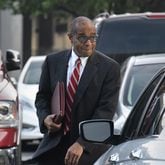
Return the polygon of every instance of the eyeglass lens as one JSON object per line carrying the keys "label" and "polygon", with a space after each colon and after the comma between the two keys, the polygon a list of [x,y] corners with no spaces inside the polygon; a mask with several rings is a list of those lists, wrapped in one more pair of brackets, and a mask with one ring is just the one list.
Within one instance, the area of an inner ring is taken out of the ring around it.
{"label": "eyeglass lens", "polygon": [[82,43],[84,43],[88,41],[89,40],[91,41],[89,42],[93,42],[92,43],[96,41],[97,37],[98,36],[80,36],[76,38]]}

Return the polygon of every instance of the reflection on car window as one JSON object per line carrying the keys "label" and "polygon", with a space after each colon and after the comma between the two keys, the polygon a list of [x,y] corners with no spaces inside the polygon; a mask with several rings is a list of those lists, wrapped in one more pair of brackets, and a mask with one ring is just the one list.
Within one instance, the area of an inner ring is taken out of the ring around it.
{"label": "reflection on car window", "polygon": [[146,114],[144,119],[144,123],[142,127],[140,135],[141,134],[143,136],[150,134],[160,134],[163,128],[164,126],[165,128],[165,117],[164,113],[165,109],[165,81],[161,86],[157,94],[149,108],[149,109]]}
{"label": "reflection on car window", "polygon": [[32,62],[27,70],[27,73],[25,75],[25,79],[24,77],[23,83],[28,84],[39,84],[40,77],[41,73],[42,61],[38,61],[36,62]]}
{"label": "reflection on car window", "polygon": [[[161,69],[160,68],[164,66],[164,64],[151,64],[149,65],[144,65],[134,66],[129,75],[129,77],[126,84],[128,84],[127,85],[124,92],[124,104],[127,106],[134,106],[140,94],[147,85],[157,71]],[[145,69],[145,73],[144,71]]]}
{"label": "reflection on car window", "polygon": [[[152,125],[148,126],[147,124],[152,124],[154,121],[155,123],[154,129],[155,127],[155,130],[158,123],[157,121],[161,121],[156,119],[160,119],[160,114],[162,118],[162,111],[164,110],[157,110],[157,107],[159,107],[158,101],[159,103],[160,99],[160,95],[158,95],[158,87],[160,90],[160,82],[162,85],[162,81],[164,81],[164,74],[160,73],[150,84],[145,90],[138,101],[135,105],[133,110],[130,114],[123,128],[124,132],[122,132],[123,136],[129,139],[136,138],[142,136],[148,135],[150,130],[145,128],[151,128]],[[150,114],[152,118],[151,120],[153,121],[148,121]],[[156,116],[157,112],[159,114]],[[154,116],[155,114],[155,118],[154,120]],[[161,106],[164,107],[164,105]],[[155,112],[156,109],[157,111]],[[153,113],[153,117],[152,115]]]}

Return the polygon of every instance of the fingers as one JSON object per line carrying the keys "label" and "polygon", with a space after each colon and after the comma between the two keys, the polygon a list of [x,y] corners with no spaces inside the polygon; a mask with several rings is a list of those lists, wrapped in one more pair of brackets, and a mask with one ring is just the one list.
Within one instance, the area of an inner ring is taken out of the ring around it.
{"label": "fingers", "polygon": [[51,133],[56,132],[60,130],[62,126],[62,123],[58,124],[52,123],[54,124],[49,125],[48,128],[48,132]]}
{"label": "fingers", "polygon": [[72,157],[71,160],[72,165],[77,165],[79,161],[79,156],[76,156],[76,155]]}
{"label": "fingers", "polygon": [[75,155],[68,157],[65,158],[65,165],[78,165],[79,160],[79,156]]}
{"label": "fingers", "polygon": [[64,162],[65,160],[65,165],[78,165],[79,160],[83,152],[83,148],[80,144],[76,143],[74,143],[68,150],[66,154],[65,158]]}
{"label": "fingers", "polygon": [[48,130],[48,134],[51,133],[56,132],[60,130],[62,126],[62,123],[60,123],[58,124],[53,122],[53,119],[54,115],[49,115],[45,118],[44,123]]}

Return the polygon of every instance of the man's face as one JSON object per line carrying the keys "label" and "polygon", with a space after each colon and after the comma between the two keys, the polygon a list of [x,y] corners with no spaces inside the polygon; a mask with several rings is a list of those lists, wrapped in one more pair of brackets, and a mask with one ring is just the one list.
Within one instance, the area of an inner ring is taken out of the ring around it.
{"label": "man's face", "polygon": [[77,33],[72,35],[72,36],[69,37],[73,46],[73,48],[76,54],[81,57],[86,57],[92,55],[94,50],[95,50],[96,44],[96,30],[93,24],[89,22],[82,22],[84,23],[80,23],[78,27],[77,25]]}

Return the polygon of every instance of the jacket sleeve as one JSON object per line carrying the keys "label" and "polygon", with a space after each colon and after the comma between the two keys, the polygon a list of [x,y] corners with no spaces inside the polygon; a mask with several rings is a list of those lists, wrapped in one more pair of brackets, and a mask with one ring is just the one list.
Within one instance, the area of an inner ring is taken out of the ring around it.
{"label": "jacket sleeve", "polygon": [[42,70],[41,76],[40,78],[39,89],[36,96],[35,104],[37,111],[37,115],[39,120],[39,124],[41,133],[45,133],[47,132],[47,128],[44,125],[44,120],[46,116],[50,114],[50,100],[51,96],[50,81],[48,63],[47,57],[43,65]]}

